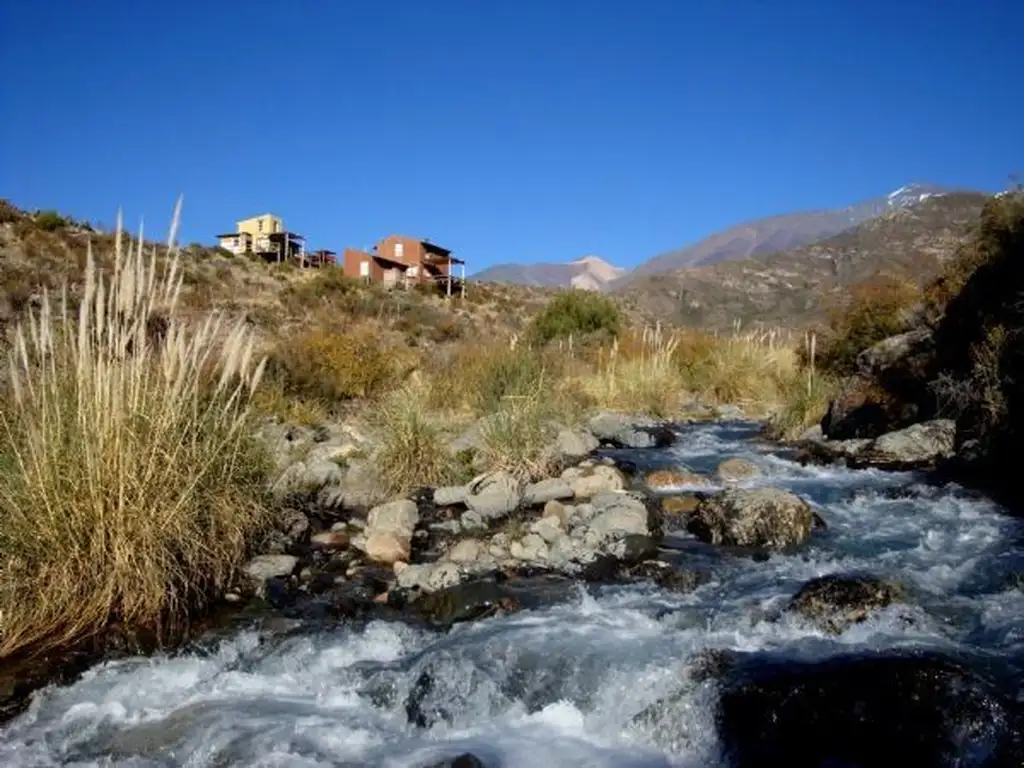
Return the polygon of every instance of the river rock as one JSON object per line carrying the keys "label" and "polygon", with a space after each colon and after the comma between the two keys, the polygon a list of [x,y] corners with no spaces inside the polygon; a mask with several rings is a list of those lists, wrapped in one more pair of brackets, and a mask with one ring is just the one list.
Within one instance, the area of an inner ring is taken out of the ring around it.
{"label": "river rock", "polygon": [[599,440],[588,431],[563,428],[556,435],[555,443],[557,452],[564,462],[570,463],[577,462],[585,458],[599,447]]}
{"label": "river rock", "polygon": [[471,753],[468,752],[430,764],[427,768],[488,768],[482,760]]}
{"label": "river rock", "polygon": [[598,465],[587,469],[572,468],[563,474],[563,478],[569,480],[575,499],[588,499],[603,493],[617,491],[624,489],[626,485],[625,479],[621,471],[614,466],[604,465]]}
{"label": "river rock", "polygon": [[595,416],[588,421],[587,428],[599,441],[618,448],[660,448],[670,446],[674,441],[674,434],[667,426],[646,418],[625,416],[620,414],[605,412]]}
{"label": "river rock", "polygon": [[610,539],[618,539],[632,534],[647,536],[650,532],[647,506],[642,500],[629,493],[606,493],[594,498],[592,503],[596,514],[589,523],[589,529],[586,542],[594,546],[598,546]]}
{"label": "river rock", "polygon": [[855,459],[858,464],[876,466],[889,469],[912,469],[929,467],[955,456],[956,422],[950,419],[938,419],[909,426],[903,429],[885,434],[877,438],[857,453]]}
{"label": "river rock", "polygon": [[324,486],[317,494],[317,504],[327,509],[364,510],[383,500],[384,496],[379,477],[369,462],[349,462],[340,480]]}
{"label": "river rock", "polygon": [[719,464],[715,474],[717,479],[722,482],[734,482],[760,475],[761,471],[758,466],[748,460],[740,458],[730,458]]}
{"label": "river rock", "polygon": [[425,593],[430,593],[446,589],[459,583],[462,575],[457,564],[450,562],[437,562],[424,564],[397,564],[395,568],[396,582],[401,589],[419,591]]}
{"label": "river rock", "polygon": [[338,486],[344,478],[343,468],[336,462],[325,459],[313,459],[295,462],[286,468],[272,485],[272,489],[276,496],[280,498],[291,493],[314,492],[328,486]]}
{"label": "river rock", "polygon": [[319,532],[311,536],[310,541],[311,546],[316,549],[329,550],[337,550],[347,548],[350,541],[348,533],[342,530],[331,530]]}
{"label": "river rock", "polygon": [[699,503],[699,499],[697,495],[693,494],[666,496],[660,500],[662,511],[667,515],[675,517],[684,517],[689,514],[696,508]]}
{"label": "river rock", "polygon": [[290,576],[295,570],[299,562],[298,558],[292,555],[284,554],[269,554],[256,556],[246,564],[243,572],[258,595],[262,595],[266,587],[266,583],[273,579]]}
{"label": "river rock", "polygon": [[439,507],[460,505],[465,503],[468,495],[468,490],[466,486],[449,486],[436,488],[433,493],[433,501],[435,505]]}
{"label": "river rock", "polygon": [[368,533],[362,541],[362,549],[370,560],[387,565],[391,565],[397,562],[408,562],[411,555],[411,536],[404,536],[393,531],[385,530]]}
{"label": "river rock", "polygon": [[807,502],[790,492],[772,488],[744,489],[725,489],[703,499],[687,520],[687,530],[701,540],[714,545],[784,549],[800,544],[807,539],[814,524],[814,514]]}
{"label": "river rock", "polygon": [[865,620],[872,611],[885,607],[902,599],[902,590],[895,584],[870,575],[845,575],[831,574],[811,580],[804,585],[791,600],[788,609],[814,622],[824,630],[834,634],[840,634],[851,625]]}
{"label": "river rock", "polygon": [[785,660],[761,654],[737,655],[735,663],[726,665],[717,718],[726,761],[731,765],[840,766],[877,766],[904,762],[922,766],[1018,766],[1022,747],[1020,709],[1008,696],[963,664],[935,653],[906,652],[858,656],[842,656],[819,662]]}
{"label": "river rock", "polygon": [[570,522],[574,514],[575,508],[564,504],[555,500],[546,503],[542,512],[542,518],[552,518],[556,519],[562,528],[568,528]]}
{"label": "river rock", "polygon": [[552,544],[566,535],[561,521],[558,517],[548,516],[539,519],[533,522],[530,527],[530,532],[538,534],[547,544]]}
{"label": "river rock", "polygon": [[471,511],[475,512],[487,521],[503,518],[518,507],[522,499],[522,488],[520,483],[512,474],[502,471],[482,475],[474,479],[467,488],[466,504]]}
{"label": "river rock", "polygon": [[694,473],[672,469],[660,469],[648,473],[645,478],[645,483],[651,490],[657,490],[688,485],[701,485],[706,484],[706,479]]}
{"label": "river rock", "polygon": [[559,478],[549,478],[526,486],[523,492],[522,504],[526,506],[534,506],[544,504],[550,501],[572,499],[574,495],[573,489],[566,480]]}
{"label": "river rock", "polygon": [[419,514],[417,506],[413,501],[406,499],[401,499],[376,506],[371,509],[367,517],[367,533],[389,531],[405,536],[411,536],[419,519]]}
{"label": "river rock", "polygon": [[447,553],[446,558],[450,561],[459,564],[471,564],[475,562],[485,553],[486,549],[483,543],[478,539],[472,538],[468,538],[460,541],[453,546]]}
{"label": "river rock", "polygon": [[548,561],[549,549],[547,542],[539,535],[535,533],[529,533],[520,540],[512,542],[509,548],[510,555],[515,559],[530,562]]}

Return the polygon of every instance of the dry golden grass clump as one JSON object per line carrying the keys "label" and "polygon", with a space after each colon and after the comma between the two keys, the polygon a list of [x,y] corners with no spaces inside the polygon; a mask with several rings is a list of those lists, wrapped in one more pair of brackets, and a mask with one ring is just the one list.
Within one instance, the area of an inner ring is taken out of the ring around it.
{"label": "dry golden grass clump", "polygon": [[383,490],[393,496],[421,487],[446,485],[459,479],[458,465],[455,457],[447,445],[439,425],[427,408],[428,391],[422,382],[414,380],[389,395],[380,406],[377,415],[383,438],[373,457],[373,466],[381,481]]}
{"label": "dry golden grass clump", "polygon": [[[72,643],[114,622],[163,634],[177,628],[229,583],[266,515],[261,498],[264,458],[253,444],[247,424],[251,397],[260,380],[264,364],[254,359],[254,341],[243,323],[229,324],[221,314],[211,311],[199,325],[184,323],[176,312],[182,277],[175,248],[165,261],[138,248],[125,247],[119,219],[111,274],[104,275],[89,252],[76,314],[69,309],[67,287],[58,298],[44,293],[40,306],[17,325],[9,358],[8,393],[0,422],[0,656]],[[180,210],[176,208],[171,231],[172,244]]]}

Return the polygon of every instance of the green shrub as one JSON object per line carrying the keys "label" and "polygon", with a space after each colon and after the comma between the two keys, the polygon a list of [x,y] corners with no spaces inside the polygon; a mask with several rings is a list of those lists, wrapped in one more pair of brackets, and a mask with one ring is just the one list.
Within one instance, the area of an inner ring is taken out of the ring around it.
{"label": "green shrub", "polygon": [[587,336],[594,333],[603,332],[616,337],[622,325],[622,319],[618,308],[612,300],[594,291],[580,290],[571,290],[560,294],[550,301],[539,314],[535,316],[529,327],[529,336],[534,343],[543,344],[558,338]]}
{"label": "green shrub", "polygon": [[67,226],[69,221],[57,212],[52,210],[38,212],[35,217],[35,224],[41,229],[45,231],[52,232]]}

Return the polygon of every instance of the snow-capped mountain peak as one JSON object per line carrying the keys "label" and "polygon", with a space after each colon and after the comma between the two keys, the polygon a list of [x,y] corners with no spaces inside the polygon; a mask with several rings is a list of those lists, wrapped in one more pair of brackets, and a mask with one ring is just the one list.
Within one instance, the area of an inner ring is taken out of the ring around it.
{"label": "snow-capped mountain peak", "polygon": [[931,197],[937,197],[945,194],[950,190],[934,185],[914,183],[901,187],[888,194],[886,198],[887,205],[892,208],[906,208],[920,203]]}

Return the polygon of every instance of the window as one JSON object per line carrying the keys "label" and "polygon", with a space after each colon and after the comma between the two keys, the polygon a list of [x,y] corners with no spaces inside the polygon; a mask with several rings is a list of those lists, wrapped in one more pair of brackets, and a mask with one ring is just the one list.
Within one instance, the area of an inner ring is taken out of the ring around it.
{"label": "window", "polygon": [[370,264],[368,260],[363,260],[360,264],[360,277],[370,277]]}
{"label": "window", "polygon": [[397,260],[404,260],[404,243],[396,243],[394,247],[394,255]]}
{"label": "window", "polygon": [[409,268],[408,273],[410,277],[417,277],[419,270],[418,266],[413,266]]}
{"label": "window", "polygon": [[263,220],[259,219],[257,223],[258,228],[258,232],[262,233],[263,231]]}

